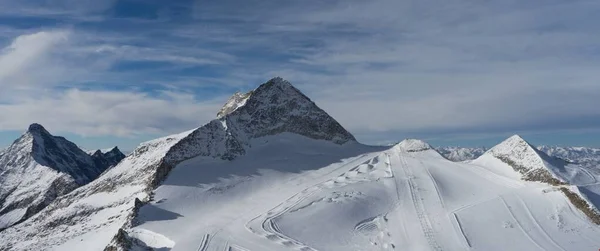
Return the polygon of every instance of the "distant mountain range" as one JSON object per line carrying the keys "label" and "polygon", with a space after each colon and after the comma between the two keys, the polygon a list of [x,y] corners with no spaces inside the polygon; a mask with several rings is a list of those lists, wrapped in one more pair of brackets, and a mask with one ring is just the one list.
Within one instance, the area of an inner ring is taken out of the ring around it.
{"label": "distant mountain range", "polygon": [[[600,165],[600,149],[587,147],[572,147],[550,146],[541,145],[536,148],[552,157],[560,158],[572,162],[589,165]],[[477,158],[487,151],[487,148],[483,147],[475,147],[471,148],[461,147],[437,147],[436,150],[445,157],[453,161],[459,161],[472,160]]]}

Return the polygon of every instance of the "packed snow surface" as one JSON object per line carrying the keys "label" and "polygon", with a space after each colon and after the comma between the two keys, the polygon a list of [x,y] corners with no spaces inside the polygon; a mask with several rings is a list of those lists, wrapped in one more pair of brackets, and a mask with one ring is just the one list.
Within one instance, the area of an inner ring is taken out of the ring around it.
{"label": "packed snow surface", "polygon": [[134,236],[144,233],[141,238],[155,240],[153,245],[169,247],[165,250],[358,250],[596,250],[600,245],[600,228],[592,223],[555,187],[546,184],[522,181],[506,163],[493,159],[475,164],[451,162],[421,143],[400,144],[390,148],[371,147],[353,143],[340,145],[290,134],[256,138],[247,154],[232,161],[219,160],[203,157],[193,158],[178,165],[163,184],[155,190],[154,201],[141,208],[135,220],[138,224],[128,231]]}

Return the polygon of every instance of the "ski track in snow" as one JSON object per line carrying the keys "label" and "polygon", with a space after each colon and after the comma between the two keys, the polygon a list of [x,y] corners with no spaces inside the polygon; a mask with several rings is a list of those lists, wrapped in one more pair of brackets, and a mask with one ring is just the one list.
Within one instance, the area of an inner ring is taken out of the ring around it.
{"label": "ski track in snow", "polygon": [[[349,184],[364,181],[363,179],[349,180],[347,174],[354,171],[361,173],[360,169],[361,165],[356,165],[356,163],[361,161],[365,155],[363,155],[347,163],[324,175],[326,176],[339,170],[353,165],[353,168],[339,176],[314,186],[309,187],[294,195],[274,208],[265,213],[260,215],[249,221],[246,225],[246,229],[253,233],[283,245],[289,248],[293,248],[297,250],[306,251],[317,251],[317,250],[282,233],[278,228],[274,221],[277,218],[293,209],[308,198],[323,189],[343,186]],[[377,164],[378,160],[378,155],[362,164],[366,164],[368,171],[372,169],[374,164]],[[264,218],[260,224],[260,230],[251,227],[256,224],[255,222],[261,220],[259,219]],[[340,177],[342,178],[340,182]]]}
{"label": "ski track in snow", "polygon": [[557,248],[562,251],[566,251],[566,250],[553,240],[548,234],[534,217],[530,209],[522,199],[522,198],[517,195],[515,195],[515,196],[525,210],[524,210],[529,218],[534,224],[536,228],[537,229],[543,234],[545,238]]}
{"label": "ski track in snow", "polygon": [[536,246],[541,250],[544,251],[545,249],[530,235],[528,231],[525,230],[522,224],[516,217],[514,212],[508,204],[503,196],[499,197],[506,209],[509,213],[512,219],[517,225],[523,234]]}
{"label": "ski track in snow", "polygon": [[198,251],[206,251],[206,249],[208,246],[209,241],[210,237],[210,235],[209,234],[205,234],[202,239],[201,242],[200,247],[199,245]]}
{"label": "ski track in snow", "polygon": [[417,213],[418,219],[420,223],[422,230],[429,245],[432,250],[438,251],[443,250],[441,246],[437,242],[435,238],[433,228],[431,224],[431,220],[429,219],[423,203],[423,199],[420,195],[418,186],[414,181],[414,177],[412,172],[406,161],[403,153],[400,153],[399,156],[401,160],[401,165],[406,175],[413,205]]}

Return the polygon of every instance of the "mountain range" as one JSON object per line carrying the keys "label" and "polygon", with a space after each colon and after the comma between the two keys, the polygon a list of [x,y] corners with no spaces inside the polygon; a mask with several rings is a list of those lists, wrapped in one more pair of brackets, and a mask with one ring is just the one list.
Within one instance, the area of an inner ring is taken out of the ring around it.
{"label": "mountain range", "polygon": [[[596,166],[600,166],[600,149],[588,147],[572,147],[550,146],[543,145],[536,147],[536,148],[550,156],[562,159],[571,162],[577,163],[591,167]],[[435,149],[446,158],[453,161],[466,161],[475,159],[484,154],[488,149],[484,147],[458,147],[448,146],[446,147],[438,147]]]}
{"label": "mountain range", "polygon": [[[422,140],[408,139],[391,146],[372,146],[361,144],[341,125],[289,82],[275,77],[248,93],[236,93],[226,103],[213,120],[195,129],[142,143],[126,157],[117,148],[88,154],[63,138],[51,136],[42,126],[35,124],[9,148],[0,153],[0,191],[9,195],[0,198],[7,213],[2,213],[6,228],[0,232],[0,250],[97,250],[114,251],[137,250],[221,250],[238,251],[301,250],[306,251],[327,250],[594,250],[598,248],[600,237],[600,170],[580,163],[590,163],[593,157],[581,158],[565,149],[535,147],[516,134],[490,149],[434,148]],[[592,155],[594,151],[582,150],[577,153]]]}

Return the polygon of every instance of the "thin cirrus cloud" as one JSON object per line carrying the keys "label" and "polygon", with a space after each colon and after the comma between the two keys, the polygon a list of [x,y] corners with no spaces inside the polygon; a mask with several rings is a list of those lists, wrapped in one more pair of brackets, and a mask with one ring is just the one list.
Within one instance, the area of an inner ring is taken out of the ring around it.
{"label": "thin cirrus cloud", "polygon": [[[477,2],[461,0],[299,1],[249,0],[150,2],[130,1],[95,1],[89,5],[70,5],[68,0],[62,0],[47,11],[34,1],[20,3],[0,2],[0,6],[13,7],[13,12],[0,11],[8,19],[33,19],[27,28],[10,22],[0,29],[4,43],[0,61],[0,113],[19,111],[19,115],[0,122],[0,131],[20,130],[33,121],[47,124],[57,131],[83,135],[129,137],[142,133],[160,135],[197,126],[209,120],[231,92],[247,90],[276,75],[289,79],[365,142],[414,135],[436,138],[446,135],[495,135],[503,133],[578,130],[594,131],[600,127],[599,99],[600,36],[597,32],[600,23],[595,15],[600,8],[598,1],[495,1]],[[53,107],[46,113],[40,107]]]}

